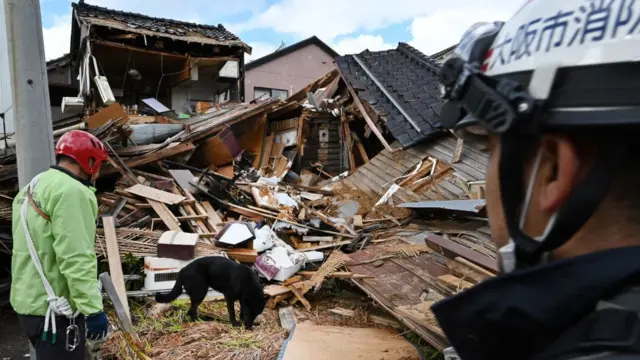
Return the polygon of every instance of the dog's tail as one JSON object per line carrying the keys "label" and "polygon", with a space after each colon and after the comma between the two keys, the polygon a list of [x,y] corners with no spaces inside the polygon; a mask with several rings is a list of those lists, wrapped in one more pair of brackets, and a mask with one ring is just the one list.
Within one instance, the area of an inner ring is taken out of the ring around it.
{"label": "dog's tail", "polygon": [[161,303],[169,303],[173,301],[179,297],[182,293],[183,287],[181,276],[178,276],[178,277],[174,286],[172,289],[169,293],[163,294],[159,292],[155,295],[156,302]]}

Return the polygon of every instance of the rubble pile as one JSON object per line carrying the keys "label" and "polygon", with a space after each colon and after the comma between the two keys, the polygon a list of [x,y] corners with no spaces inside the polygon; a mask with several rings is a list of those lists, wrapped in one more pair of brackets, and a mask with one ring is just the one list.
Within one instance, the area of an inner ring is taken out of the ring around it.
{"label": "rubble pile", "polygon": [[[305,344],[304,331],[323,333],[350,331],[351,336],[375,336],[386,340],[385,333],[361,334],[350,328],[339,330],[325,328],[331,321],[311,321],[322,301],[317,296],[328,282],[350,283],[370,298],[367,303],[392,316],[366,315],[364,323],[413,331],[435,350],[443,350],[448,343],[429,309],[433,303],[495,275],[495,254],[483,212],[483,152],[445,133],[426,144],[393,149],[383,115],[374,118],[342,71],[335,69],[286,99],[262,98],[249,102],[198,103],[194,115],[177,117],[142,111],[114,102],[86,114],[79,123],[54,132],[57,137],[72,129],[86,129],[104,142],[110,154],[98,181],[99,224],[95,248],[101,260],[107,260],[111,284],[104,292],[114,301],[113,323],[120,329],[103,349],[104,357],[154,358],[271,359],[286,349],[291,359],[297,348],[283,349],[288,329],[293,333],[296,324],[312,324],[318,328],[304,328],[289,340]],[[172,288],[178,271],[196,257],[209,255],[224,256],[253,267],[263,280],[268,303],[260,324],[251,334],[220,323],[217,302],[206,303],[201,311],[219,322],[187,323],[180,307],[153,314],[130,298],[144,298]],[[0,159],[0,184],[6,194],[0,196],[0,219],[11,222],[11,200],[15,191],[15,155]],[[361,315],[356,308],[329,308],[332,317],[355,319]],[[134,258],[145,264],[135,273],[125,273],[124,264]],[[413,358],[402,345],[389,340],[390,347],[398,346],[398,358]],[[0,237],[0,253],[10,254],[10,237]],[[144,99],[145,103],[160,107],[156,99]],[[0,282],[0,295],[9,282]]]}

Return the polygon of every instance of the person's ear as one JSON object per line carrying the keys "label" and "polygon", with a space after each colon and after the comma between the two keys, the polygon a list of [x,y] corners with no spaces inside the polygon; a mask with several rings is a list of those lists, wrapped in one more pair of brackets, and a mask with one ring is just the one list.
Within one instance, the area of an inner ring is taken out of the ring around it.
{"label": "person's ear", "polygon": [[550,215],[556,212],[559,208],[567,199],[572,189],[579,180],[580,158],[575,143],[567,137],[560,135],[544,135],[541,140],[539,149],[541,158],[537,176],[537,182],[538,192],[536,196],[540,210]]}

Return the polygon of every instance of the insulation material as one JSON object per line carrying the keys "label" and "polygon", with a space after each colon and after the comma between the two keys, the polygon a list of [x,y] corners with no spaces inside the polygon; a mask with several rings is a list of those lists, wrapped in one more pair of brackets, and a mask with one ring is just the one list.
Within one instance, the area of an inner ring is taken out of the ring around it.
{"label": "insulation material", "polygon": [[269,280],[284,281],[300,270],[307,260],[307,257],[302,253],[295,250],[290,246],[279,239],[275,241],[276,247],[259,256],[255,265],[260,273]]}

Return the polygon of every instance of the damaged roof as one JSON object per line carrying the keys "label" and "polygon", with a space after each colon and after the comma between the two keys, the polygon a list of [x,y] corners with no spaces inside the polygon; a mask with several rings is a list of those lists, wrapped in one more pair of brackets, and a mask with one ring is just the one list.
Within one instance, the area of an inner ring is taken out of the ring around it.
{"label": "damaged roof", "polygon": [[457,44],[452,46],[451,46],[444,49],[438,52],[431,55],[430,58],[435,59],[437,59],[447,55],[455,50],[457,46]]}
{"label": "damaged roof", "polygon": [[387,150],[382,151],[367,163],[361,166],[347,178],[343,180],[347,186],[380,196],[384,195],[393,183],[399,182],[409,174],[415,171],[417,165],[428,160],[430,156],[437,161],[434,177],[434,181],[425,181],[415,186],[408,185],[397,190],[392,197],[396,204],[438,200],[455,200],[470,199],[471,190],[469,183],[484,181],[486,168],[489,160],[489,155],[483,144],[465,141],[459,161],[452,163],[452,159],[456,150],[456,139],[454,135],[444,133],[431,141],[425,142],[411,148],[391,153]]}
{"label": "damaged roof", "polygon": [[223,25],[219,24],[217,26],[196,24],[169,19],[151,17],[146,15],[110,9],[80,2],[71,4],[79,22],[94,25],[108,27],[141,34],[170,38],[175,40],[200,43],[242,47],[251,54],[251,47],[241,41],[239,37],[227,30]]}
{"label": "damaged roof", "polygon": [[439,115],[443,101],[441,100],[438,79],[439,65],[420,51],[405,43],[400,43],[396,49],[374,52],[366,50],[358,54],[337,57],[336,62],[345,80],[351,84],[362,100],[368,102],[376,113],[386,121],[386,126],[403,148],[407,148],[425,139],[430,135],[440,131]]}

